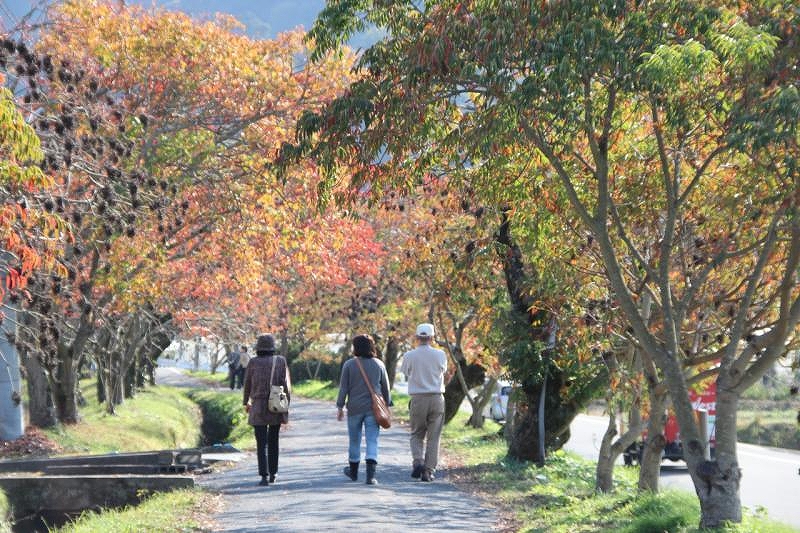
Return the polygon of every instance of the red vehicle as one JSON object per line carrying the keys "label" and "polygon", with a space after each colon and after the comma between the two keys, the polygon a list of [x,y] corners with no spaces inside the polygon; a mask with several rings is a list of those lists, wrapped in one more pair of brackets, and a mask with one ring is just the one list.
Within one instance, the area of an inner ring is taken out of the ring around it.
{"label": "red vehicle", "polygon": [[[711,456],[714,457],[715,437],[716,391],[716,382],[712,380],[701,390],[690,389],[689,396],[698,421],[700,420],[700,413],[704,411],[707,413],[707,431]],[[665,424],[664,433],[666,444],[661,458],[673,461],[683,460],[683,447],[678,424],[674,413],[670,411]],[[641,460],[646,432],[642,441],[636,442],[626,449],[623,455],[624,463],[629,466]]]}

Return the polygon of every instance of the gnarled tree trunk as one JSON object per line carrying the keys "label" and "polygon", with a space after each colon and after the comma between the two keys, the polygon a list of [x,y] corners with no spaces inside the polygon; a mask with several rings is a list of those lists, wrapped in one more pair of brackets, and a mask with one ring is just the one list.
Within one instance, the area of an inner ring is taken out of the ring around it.
{"label": "gnarled tree trunk", "polygon": [[531,460],[543,465],[544,458],[539,443],[539,405],[543,384],[546,383],[544,394],[544,450],[560,449],[569,438],[571,422],[583,407],[584,398],[564,399],[561,392],[570,387],[570,380],[561,369],[549,361],[548,353],[556,347],[557,343],[555,332],[557,328],[555,311],[545,310],[535,305],[536,295],[531,292],[532,281],[525,271],[525,265],[521,250],[512,237],[508,218],[504,215],[503,222],[495,235],[497,254],[502,263],[508,294],[512,308],[511,314],[514,321],[524,326],[530,338],[530,345],[535,347],[529,356],[540,362],[540,376],[548,375],[546,380],[541,378],[527,379],[521,383],[522,396],[516,405],[509,454],[519,459]]}
{"label": "gnarled tree trunk", "polygon": [[716,423],[717,435],[714,460],[706,460],[704,456],[705,443],[690,439],[684,443],[684,453],[701,506],[701,528],[717,528],[727,521],[738,523],[742,520],[740,493],[741,472],[736,453],[736,416],[738,408],[738,393],[730,392],[724,381],[726,374],[717,385]]}
{"label": "gnarled tree trunk", "polygon": [[[542,383],[534,383],[521,386],[523,398],[516,403],[513,434],[508,453],[518,459],[532,461],[541,464],[545,458],[541,456],[538,445],[539,439],[539,401],[541,394]],[[562,401],[561,390],[566,384],[564,374],[551,366],[544,397],[545,426],[544,443],[546,451],[558,450],[569,440],[571,423],[583,407],[583,405]]]}

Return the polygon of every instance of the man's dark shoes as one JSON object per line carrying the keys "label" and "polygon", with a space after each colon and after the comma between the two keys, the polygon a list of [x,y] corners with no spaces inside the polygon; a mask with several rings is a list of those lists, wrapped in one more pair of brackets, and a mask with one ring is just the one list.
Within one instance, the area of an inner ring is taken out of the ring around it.
{"label": "man's dark shoes", "polygon": [[426,468],[427,469],[424,469],[421,475],[421,480],[425,482],[430,482],[434,480],[436,478],[431,470]]}
{"label": "man's dark shoes", "polygon": [[265,486],[269,485],[269,482],[267,476],[263,476],[262,475],[261,480],[259,483],[260,486]]}
{"label": "man's dark shoes", "polygon": [[269,483],[271,484],[275,483],[276,478],[276,474],[270,474],[269,479]]}
{"label": "man's dark shoes", "polygon": [[424,465],[418,464],[419,465],[414,465],[411,475],[411,477],[415,479],[419,479],[424,471],[425,470]]}

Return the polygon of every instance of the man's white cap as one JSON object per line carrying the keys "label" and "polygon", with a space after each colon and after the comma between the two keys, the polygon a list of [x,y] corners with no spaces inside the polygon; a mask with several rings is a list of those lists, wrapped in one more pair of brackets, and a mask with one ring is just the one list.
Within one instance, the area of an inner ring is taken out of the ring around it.
{"label": "man's white cap", "polygon": [[416,337],[422,337],[428,338],[434,336],[434,326],[429,323],[422,323],[417,326],[416,331]]}

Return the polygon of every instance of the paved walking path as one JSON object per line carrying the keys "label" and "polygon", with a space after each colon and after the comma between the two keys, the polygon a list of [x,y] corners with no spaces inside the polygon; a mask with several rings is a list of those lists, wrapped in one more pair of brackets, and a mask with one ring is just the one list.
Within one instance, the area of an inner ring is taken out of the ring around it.
{"label": "paved walking path", "polygon": [[[346,422],[336,421],[336,408],[332,403],[293,397],[289,424],[282,429],[280,439],[280,460],[276,483],[265,487],[259,486],[256,459],[252,450],[234,466],[196,477],[195,482],[205,488],[222,494],[224,509],[214,516],[217,523],[215,531],[238,532],[277,532],[344,531],[355,533],[367,531],[396,532],[437,532],[441,531],[482,532],[496,530],[499,518],[497,511],[482,501],[459,490],[448,481],[446,465],[440,467],[436,480],[429,484],[410,478],[411,463],[407,427],[396,424],[388,430],[380,430],[377,486],[365,485],[363,458],[357,482],[350,481],[341,471],[347,463],[348,440]],[[169,384],[177,384],[179,378],[174,376]],[[242,394],[238,390],[230,394]]]}
{"label": "paved walking path", "polygon": [[280,460],[276,483],[267,487],[259,486],[255,454],[251,453],[233,468],[196,478],[196,482],[206,488],[222,493],[226,508],[216,516],[217,531],[240,532],[274,531],[289,532],[322,531],[381,531],[385,532],[406,531],[432,532],[441,531],[483,532],[493,530],[497,521],[496,511],[448,483],[446,469],[432,484],[411,479],[407,428],[400,425],[381,431],[379,443],[378,486],[365,485],[363,460],[357,482],[350,481],[341,471],[347,462],[347,423],[336,421],[336,409],[331,403],[294,398],[289,423],[282,431],[280,439]]}

